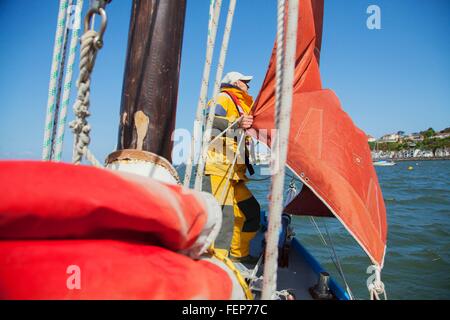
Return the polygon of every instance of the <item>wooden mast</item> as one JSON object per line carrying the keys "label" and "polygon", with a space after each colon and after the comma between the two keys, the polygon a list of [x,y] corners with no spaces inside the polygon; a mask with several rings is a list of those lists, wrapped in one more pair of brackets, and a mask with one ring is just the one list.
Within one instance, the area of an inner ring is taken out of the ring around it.
{"label": "wooden mast", "polygon": [[171,137],[175,124],[182,42],[186,7],[186,0],[134,0],[131,14],[126,62],[122,95],[118,141],[118,150],[125,149],[133,149],[147,151],[157,154],[171,161],[172,142]]}

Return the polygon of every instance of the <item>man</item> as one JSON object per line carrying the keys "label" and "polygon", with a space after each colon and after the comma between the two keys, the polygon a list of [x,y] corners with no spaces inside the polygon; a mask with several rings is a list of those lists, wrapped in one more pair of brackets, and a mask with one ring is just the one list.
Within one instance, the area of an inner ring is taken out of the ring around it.
{"label": "man", "polygon": [[[223,137],[218,138],[208,151],[208,159],[206,163],[205,172],[208,178],[204,179],[204,190],[211,192],[222,206],[223,214],[222,229],[215,242],[216,248],[229,250],[230,260],[246,263],[256,263],[258,258],[250,256],[250,242],[254,237],[260,226],[260,205],[245,184],[248,179],[245,174],[248,167],[251,174],[252,169],[248,162],[246,145],[250,138],[246,137],[242,138],[241,147],[237,148],[242,134],[245,134],[245,130],[251,128],[253,121],[253,116],[249,115],[253,104],[253,99],[248,93],[249,86],[248,84],[253,77],[244,75],[238,72],[229,72],[221,82],[221,91],[216,100],[215,115],[213,126],[213,136],[217,136],[221,132],[225,130],[232,124],[236,122]],[[232,165],[237,151],[238,153],[237,162]]]}

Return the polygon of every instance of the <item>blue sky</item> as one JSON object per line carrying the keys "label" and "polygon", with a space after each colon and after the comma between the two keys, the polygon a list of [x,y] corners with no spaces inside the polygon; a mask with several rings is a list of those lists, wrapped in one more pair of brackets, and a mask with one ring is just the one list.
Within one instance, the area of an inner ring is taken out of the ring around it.
{"label": "blue sky", "polygon": [[[450,31],[450,1],[444,0],[351,0],[345,1],[325,0],[325,9],[321,67],[323,86],[334,90],[340,99],[343,107],[362,130],[377,137],[383,134],[400,130],[411,132],[432,127],[439,130],[450,126],[450,42],[448,38]],[[57,0],[29,1],[0,0],[0,39],[2,46],[0,53],[0,114],[2,121],[0,128],[0,158],[28,158],[39,159],[41,155],[48,85],[58,5]],[[109,23],[104,40],[105,45],[98,56],[92,82],[91,102],[92,149],[100,160],[116,148],[117,132],[131,0],[113,0],[108,9]],[[238,0],[225,71],[237,70],[255,77],[251,85],[250,92],[255,98],[264,78],[275,37],[276,0]],[[183,45],[176,127],[191,130],[198,98],[205,54],[209,5],[209,0],[189,0],[187,9]],[[381,30],[370,30],[366,28],[367,8],[371,3],[381,7]],[[72,138],[69,129],[66,133],[64,160],[69,160]],[[228,1],[224,0],[220,25],[223,27]],[[215,65],[212,66],[212,80],[215,75]],[[69,109],[69,121],[74,117]],[[215,56],[217,61],[218,51],[216,47]]]}

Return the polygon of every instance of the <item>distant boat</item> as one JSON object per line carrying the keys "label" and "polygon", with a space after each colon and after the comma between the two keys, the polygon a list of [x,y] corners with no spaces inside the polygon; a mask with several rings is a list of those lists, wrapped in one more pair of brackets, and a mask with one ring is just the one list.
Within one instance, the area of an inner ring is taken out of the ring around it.
{"label": "distant boat", "polygon": [[377,160],[379,161],[374,161],[373,164],[375,166],[391,166],[396,165],[396,163],[392,161],[382,160]]}

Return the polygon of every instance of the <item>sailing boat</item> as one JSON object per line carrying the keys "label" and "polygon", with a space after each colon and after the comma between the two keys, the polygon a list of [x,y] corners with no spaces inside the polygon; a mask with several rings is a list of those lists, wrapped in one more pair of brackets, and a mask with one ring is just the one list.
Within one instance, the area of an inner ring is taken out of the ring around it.
{"label": "sailing boat", "polygon": [[396,165],[396,163],[392,161],[388,160],[377,160],[379,161],[374,161],[373,164],[375,166],[391,166]]}
{"label": "sailing boat", "polygon": [[[380,160],[373,161],[373,165],[376,166],[392,166],[397,164],[394,161],[390,160]],[[375,152],[379,151],[378,150],[378,140],[375,145]]]}
{"label": "sailing boat", "polygon": [[[166,138],[174,128],[185,1],[157,1],[134,0],[133,5],[123,91],[118,142],[118,150],[109,155],[105,162],[107,169],[45,161],[0,161],[0,179],[3,189],[0,199],[0,254],[4,262],[0,265],[0,298],[7,299],[248,299],[260,298],[261,284],[266,275],[261,272],[261,258],[256,266],[246,269],[209,249],[221,226],[221,210],[212,195],[180,187],[178,174],[170,163],[171,141]],[[384,202],[363,132],[357,128],[339,105],[339,101],[332,91],[322,89],[319,70],[319,60],[322,31],[323,1],[301,0],[299,10],[292,117],[289,144],[288,165],[304,184],[300,194],[291,193],[292,199],[285,209],[279,245],[280,254],[276,298],[319,299],[352,299],[351,294],[334,280],[291,232],[290,215],[336,217],[366,252],[374,264],[371,294],[376,295],[383,289],[380,277],[386,246],[386,223]],[[274,114],[275,98],[275,49],[254,112],[256,130],[275,128]],[[270,146],[273,138],[270,134],[263,142]],[[87,155],[87,145],[77,150]]]}

